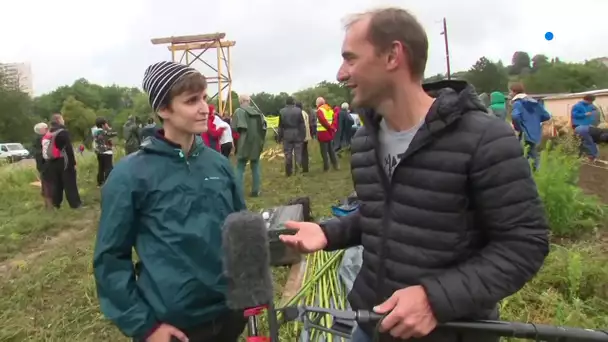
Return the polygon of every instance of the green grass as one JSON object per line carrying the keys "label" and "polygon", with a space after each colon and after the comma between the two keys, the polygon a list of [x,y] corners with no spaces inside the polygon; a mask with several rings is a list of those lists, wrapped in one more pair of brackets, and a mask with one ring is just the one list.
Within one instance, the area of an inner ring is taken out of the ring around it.
{"label": "green grass", "polygon": [[[28,184],[37,178],[33,169],[5,166],[0,168],[0,182],[3,186],[0,196],[0,259],[5,261],[0,265],[0,341],[128,341],[100,313],[96,297],[91,263],[94,238],[98,215],[99,193],[94,184],[95,174],[95,159],[91,157],[79,159],[79,184],[86,208],[77,212],[64,207],[57,212],[45,212],[38,189]],[[591,328],[608,326],[608,243],[601,231],[586,230],[592,235],[585,240],[566,242],[564,246],[555,245],[541,273],[521,291],[502,303],[503,319],[561,324]],[[310,174],[284,178],[282,159],[262,162],[263,185],[261,198],[247,198],[248,206],[254,210],[283,204],[293,197],[310,196],[315,217],[330,216],[330,205],[352,192],[352,185],[347,157],[341,160],[341,171],[322,173],[317,144],[313,143],[309,150],[313,159]],[[274,273],[277,298],[287,277],[286,269],[276,269]],[[282,328],[281,341],[296,341],[293,326]],[[247,172],[245,191],[249,190],[250,176]],[[550,210],[555,210],[560,205],[556,200]],[[560,225],[565,219],[560,216]]]}

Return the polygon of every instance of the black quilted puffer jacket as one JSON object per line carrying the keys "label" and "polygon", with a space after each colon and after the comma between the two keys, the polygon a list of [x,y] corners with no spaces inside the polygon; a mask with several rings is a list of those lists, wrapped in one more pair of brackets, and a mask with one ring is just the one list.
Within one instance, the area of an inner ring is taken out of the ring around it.
{"label": "black quilted puffer jacket", "polygon": [[[437,99],[389,181],[378,161],[378,135],[380,116],[370,111],[363,116],[364,125],[353,138],[351,166],[354,185],[360,204],[358,213],[325,222],[322,226],[328,240],[327,251],[359,245],[364,247],[362,268],[349,295],[349,300],[354,309],[369,309],[389,298],[395,290],[414,285],[423,285],[433,311],[439,323],[462,319],[497,319],[497,302],[517,291],[538,272],[548,252],[548,226],[541,201],[521,146],[508,124],[487,114],[473,87],[462,81],[443,81],[425,86],[426,91]],[[467,336],[445,331],[436,331],[420,340],[430,342],[476,342],[492,340],[478,334]],[[373,326],[362,326],[368,334],[373,334]],[[383,336],[380,341],[393,341],[389,336]]]}

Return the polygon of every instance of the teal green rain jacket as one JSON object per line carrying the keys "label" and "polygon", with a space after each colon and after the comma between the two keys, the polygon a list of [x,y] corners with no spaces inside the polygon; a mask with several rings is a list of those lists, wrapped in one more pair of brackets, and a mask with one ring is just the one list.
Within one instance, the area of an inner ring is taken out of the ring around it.
{"label": "teal green rain jacket", "polygon": [[[240,185],[236,182],[228,159],[204,145],[198,135],[189,156],[185,155],[179,147],[158,134],[143,142],[140,150],[124,158],[116,165],[102,189],[102,208],[94,255],[94,271],[101,310],[126,336],[141,339],[158,323],[165,323],[184,329],[204,323],[227,311],[225,300],[226,281],[222,274],[221,249],[221,228],[228,214],[246,209]],[[141,262],[141,270],[136,278],[132,257],[133,246]]]}

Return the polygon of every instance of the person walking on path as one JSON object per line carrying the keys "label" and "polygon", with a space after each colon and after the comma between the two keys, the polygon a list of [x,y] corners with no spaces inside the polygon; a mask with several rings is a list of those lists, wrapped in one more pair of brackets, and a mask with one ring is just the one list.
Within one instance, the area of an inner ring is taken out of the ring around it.
{"label": "person walking on path", "polygon": [[252,106],[250,96],[246,94],[240,94],[239,99],[240,107],[236,110],[232,119],[232,126],[233,132],[238,132],[238,146],[236,150],[237,168],[236,175],[243,185],[245,168],[249,163],[252,175],[252,185],[251,196],[256,197],[260,196],[261,179],[260,160],[260,156],[263,150],[267,129],[267,124],[262,113],[256,107]]}
{"label": "person walking on path", "polygon": [[324,98],[320,97],[316,101],[317,110],[316,115],[318,124],[317,125],[317,138],[319,142],[321,155],[323,163],[323,171],[328,171],[330,167],[330,161],[334,171],[339,169],[336,153],[333,146],[333,141],[336,130],[335,114],[331,107],[326,103]]}
{"label": "person walking on path", "polygon": [[498,342],[496,335],[435,329],[438,324],[461,320],[498,320],[498,303],[521,289],[539,271],[549,251],[549,227],[530,167],[523,153],[520,143],[507,123],[487,115],[486,108],[479,100],[473,86],[464,81],[450,80],[422,85],[428,54],[428,40],[422,25],[408,11],[398,8],[376,10],[353,16],[346,26],[346,35],[342,48],[343,62],[338,72],[338,80],[352,90],[354,108],[366,108],[362,118],[364,125],[353,138],[351,165],[353,182],[360,205],[356,212],[318,224],[310,222],[286,222],[286,228],[296,230],[296,235],[280,235],[282,241],[306,254],[320,250],[332,251],[362,245],[363,262],[348,298],[353,310],[371,310],[384,317],[379,323],[361,324],[354,332],[351,342],[395,342],[399,341],[450,342]]}
{"label": "person walking on path", "polygon": [[302,111],[299,107],[295,106],[295,99],[291,96],[286,99],[286,106],[280,110],[278,124],[278,139],[283,145],[283,150],[285,157],[285,173],[287,177],[291,176],[294,171],[294,156],[295,158],[295,171],[297,172],[302,165],[302,153],[303,143],[306,137],[306,126]]}
{"label": "person walking on path", "polygon": [[532,162],[533,169],[536,170],[539,166],[540,158],[538,149],[542,139],[542,123],[551,119],[551,115],[549,114],[541,103],[526,94],[522,83],[515,83],[510,86],[510,91],[512,107],[512,120],[513,126],[519,134],[520,140],[524,141],[526,157]]}

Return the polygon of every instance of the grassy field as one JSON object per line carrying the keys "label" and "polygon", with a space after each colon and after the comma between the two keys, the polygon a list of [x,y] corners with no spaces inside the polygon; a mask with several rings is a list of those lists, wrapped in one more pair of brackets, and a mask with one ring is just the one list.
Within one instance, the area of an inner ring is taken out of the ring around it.
{"label": "grassy field", "polygon": [[[85,208],[75,211],[65,208],[55,212],[44,212],[38,188],[31,185],[37,178],[32,166],[11,165],[0,169],[0,271],[0,341],[127,341],[99,312],[92,272],[92,251],[97,223],[99,203],[99,191],[94,185],[96,161],[91,157],[82,157],[78,164],[78,177]],[[566,238],[556,239],[550,255],[541,273],[521,291],[502,303],[503,319],[571,325],[591,328],[608,326],[608,237],[597,225],[602,209],[595,201],[589,200],[571,186],[556,185],[549,192],[547,184],[565,179],[552,164],[551,171],[540,176],[539,185],[544,194],[548,212],[553,213],[553,223],[571,233],[572,227],[587,232],[583,238],[571,236],[579,234],[563,234]],[[284,178],[282,158],[263,162],[263,185],[261,198],[247,198],[248,206],[253,210],[283,204],[292,198],[306,195],[311,197],[315,217],[328,216],[330,205],[352,192],[352,187],[347,157],[341,159],[341,171],[323,173],[318,155],[318,146],[314,143],[311,147],[312,162],[310,174]],[[608,171],[586,168],[581,176],[581,183],[593,178],[599,182],[608,179]],[[275,273],[277,295],[286,279],[286,270],[278,269]],[[295,341],[293,329],[283,329],[281,340]],[[593,183],[585,190],[592,191],[602,189],[600,183]],[[249,190],[249,174],[247,174],[246,190]],[[579,203],[571,210],[573,200]]]}

